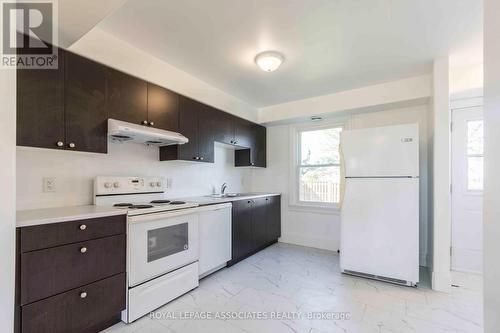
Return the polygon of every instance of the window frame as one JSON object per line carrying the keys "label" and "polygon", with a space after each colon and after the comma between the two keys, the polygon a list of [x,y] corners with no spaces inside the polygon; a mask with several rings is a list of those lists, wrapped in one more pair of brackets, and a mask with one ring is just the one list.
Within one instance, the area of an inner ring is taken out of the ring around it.
{"label": "window frame", "polygon": [[[299,210],[312,211],[318,213],[338,213],[340,210],[340,203],[332,203],[305,201],[301,201],[299,196],[300,186],[300,168],[305,167],[311,167],[306,165],[302,165],[300,160],[301,154],[301,133],[304,132],[334,128],[341,128],[343,131],[348,129],[347,121],[323,121],[316,123],[301,124],[290,127],[290,147],[291,151],[290,156],[290,169],[289,198],[289,204],[292,209]],[[339,166],[340,170],[340,187],[342,187],[343,177],[342,155],[339,150],[340,160],[338,164],[315,165],[312,167],[329,166]]]}

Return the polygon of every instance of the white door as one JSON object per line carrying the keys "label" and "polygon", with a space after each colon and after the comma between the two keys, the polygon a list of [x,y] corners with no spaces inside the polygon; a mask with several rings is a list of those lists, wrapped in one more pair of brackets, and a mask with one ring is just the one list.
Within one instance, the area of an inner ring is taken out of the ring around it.
{"label": "white door", "polygon": [[341,132],[341,145],[346,177],[378,177],[413,176],[415,177],[419,175],[419,149],[418,124],[404,124],[406,125],[389,126],[385,127],[351,130]]}
{"label": "white door", "polygon": [[483,186],[483,114],[482,107],[473,107],[471,108],[457,109],[452,112],[453,123],[452,138],[452,256],[452,270],[482,273],[482,204],[483,198],[482,194]]}

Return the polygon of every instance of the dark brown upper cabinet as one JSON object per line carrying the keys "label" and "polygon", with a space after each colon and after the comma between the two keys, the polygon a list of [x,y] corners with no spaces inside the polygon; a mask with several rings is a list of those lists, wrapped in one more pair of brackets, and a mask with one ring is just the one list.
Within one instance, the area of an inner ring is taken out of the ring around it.
{"label": "dark brown upper cabinet", "polygon": [[223,143],[233,145],[235,140],[235,128],[234,130],[235,117],[230,114],[214,108],[209,107],[211,111],[212,116],[211,123],[214,133],[214,140]]}
{"label": "dark brown upper cabinet", "polygon": [[107,153],[107,123],[106,100],[106,67],[81,56],[67,52],[65,60],[65,114],[66,148],[82,151],[102,153]]}
{"label": "dark brown upper cabinet", "polygon": [[214,162],[214,142],[213,129],[210,125],[211,118],[210,113],[210,108],[203,104],[194,100],[181,96],[179,103],[179,132],[189,139],[188,143],[181,145],[173,145],[160,148],[160,161],[171,160],[180,160],[202,162]]}
{"label": "dark brown upper cabinet", "polygon": [[171,131],[178,131],[179,127],[179,95],[169,90],[151,83],[148,83],[147,88],[147,110],[149,126]]}
{"label": "dark brown upper cabinet", "polygon": [[134,77],[113,69],[107,67],[106,72],[106,82],[107,86],[106,99],[106,106],[108,113],[108,118],[110,118],[137,124],[148,125],[148,85],[146,81]]}
{"label": "dark brown upper cabinet", "polygon": [[253,167],[266,167],[266,128],[260,125],[251,123],[248,135],[248,148],[243,149],[239,149],[235,151],[235,166],[240,167],[252,166]]}
{"label": "dark brown upper cabinet", "polygon": [[36,70],[18,69],[17,74],[17,145],[103,153],[107,153],[107,119],[110,118],[181,133],[190,140],[188,144],[164,147],[160,149],[160,160],[185,160],[201,162],[214,162],[214,142],[219,142],[235,146],[235,166],[247,166],[266,167],[266,131],[264,127],[186,97],[177,94],[167,89],[95,62],[75,54],[59,49],[59,68],[51,70]]}
{"label": "dark brown upper cabinet", "polygon": [[253,127],[254,123],[240,118],[235,117],[234,124],[234,130],[235,136],[233,144],[237,146],[250,148],[252,143]]}
{"label": "dark brown upper cabinet", "polygon": [[50,148],[65,149],[64,115],[64,64],[65,52],[59,49],[58,58],[58,69],[17,69],[17,145],[45,148]]}

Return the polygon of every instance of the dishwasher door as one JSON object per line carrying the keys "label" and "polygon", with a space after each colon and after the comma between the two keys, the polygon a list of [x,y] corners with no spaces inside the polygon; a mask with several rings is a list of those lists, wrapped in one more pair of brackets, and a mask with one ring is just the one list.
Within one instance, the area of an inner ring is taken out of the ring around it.
{"label": "dishwasher door", "polygon": [[232,205],[229,203],[198,207],[199,213],[199,275],[203,277],[225,266],[227,261],[231,260],[231,209]]}

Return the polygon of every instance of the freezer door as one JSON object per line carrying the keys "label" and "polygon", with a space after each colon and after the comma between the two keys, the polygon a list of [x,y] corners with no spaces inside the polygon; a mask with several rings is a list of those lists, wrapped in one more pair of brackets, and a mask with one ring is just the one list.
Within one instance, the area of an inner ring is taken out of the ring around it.
{"label": "freezer door", "polygon": [[419,149],[418,124],[403,125],[344,131],[341,134],[341,148],[346,177],[371,177],[394,176],[411,176],[415,177],[419,175]]}
{"label": "freezer door", "polygon": [[386,178],[380,179],[346,179],[345,197],[341,211],[341,240],[340,263],[342,272],[346,270],[417,283],[419,276],[419,181],[415,178]]}

